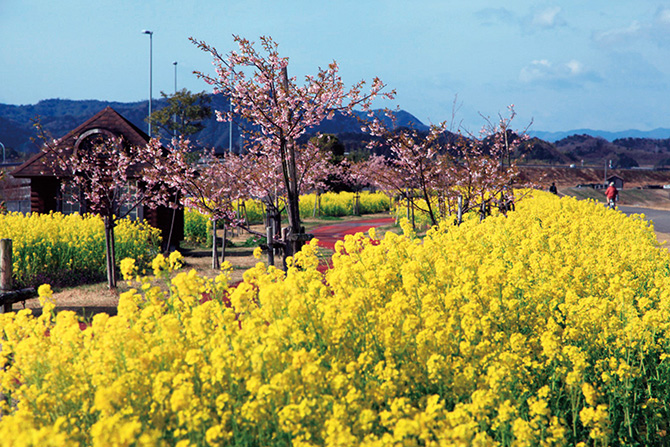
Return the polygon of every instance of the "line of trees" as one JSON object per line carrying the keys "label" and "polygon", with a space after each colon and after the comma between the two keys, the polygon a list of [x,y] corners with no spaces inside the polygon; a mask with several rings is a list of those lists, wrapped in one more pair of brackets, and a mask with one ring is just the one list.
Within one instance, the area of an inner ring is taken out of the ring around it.
{"label": "line of trees", "polygon": [[[383,144],[390,148],[392,157],[373,156],[363,163],[362,172],[367,172],[369,181],[377,187],[406,201],[409,215],[415,210],[426,213],[432,225],[452,214],[458,208],[461,214],[478,209],[484,216],[494,205],[506,210],[514,200],[513,187],[528,186],[520,183],[519,172],[512,160],[511,155],[527,137],[517,134],[511,130],[511,123],[515,116],[514,107],[510,106],[508,116],[500,116],[498,122],[493,123],[489,120],[478,136],[460,133],[455,134],[448,131],[446,122],[432,125],[428,133],[424,134],[412,129],[390,129],[380,120],[374,120],[369,126],[370,133],[381,138],[372,142],[372,146]],[[392,118],[391,112],[387,110],[387,115]]]}
{"label": "line of trees", "polygon": [[[144,147],[130,147],[111,137],[93,144],[86,153],[54,148],[62,175],[74,179],[90,205],[90,210],[105,216],[109,286],[115,287],[113,237],[114,222],[123,215],[122,211],[140,205],[191,206],[208,215],[213,220],[213,266],[218,267],[216,248],[216,221],[223,221],[226,227],[237,226],[255,234],[235,213],[238,200],[253,198],[263,201],[276,238],[268,243],[282,248],[284,259],[295,254],[308,238],[300,219],[299,198],[303,192],[324,189],[327,181],[335,176],[358,192],[369,184],[406,199],[409,207],[427,212],[433,225],[449,214],[459,196],[465,211],[502,199],[516,181],[517,172],[509,156],[521,140],[509,130],[514,110],[479,138],[448,133],[445,123],[433,125],[427,134],[388,126],[372,110],[373,100],[394,98],[394,93],[377,77],[369,83],[361,81],[348,88],[343,84],[336,61],[299,81],[288,73],[289,58],[280,56],[277,45],[270,37],[261,37],[259,48],[245,38],[234,36],[239,49],[224,56],[204,42],[191,39],[194,44],[213,58],[215,74],[195,73],[213,88],[214,94],[224,94],[232,103],[232,109],[215,111],[218,121],[236,120],[245,133],[246,148],[244,154],[206,155],[194,159],[194,148],[187,137],[199,129],[198,123],[211,112],[200,96],[183,90],[168,98],[169,105],[150,118],[167,143],[154,138]],[[373,136],[373,145],[386,145],[392,157],[373,156],[366,160],[351,162],[338,154],[333,160],[332,140],[300,138],[336,112],[352,115],[355,108],[366,111],[368,119],[360,124]],[[141,170],[142,183],[133,189],[128,187],[128,176],[132,169]],[[281,214],[285,210],[289,220],[281,238]]]}

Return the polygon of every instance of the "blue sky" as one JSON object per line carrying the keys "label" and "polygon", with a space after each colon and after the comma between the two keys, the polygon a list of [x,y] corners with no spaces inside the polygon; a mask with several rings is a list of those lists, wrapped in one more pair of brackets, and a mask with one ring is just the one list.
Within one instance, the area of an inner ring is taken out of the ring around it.
{"label": "blue sky", "polygon": [[426,123],[452,120],[455,97],[458,105],[455,120],[471,131],[483,125],[482,115],[495,117],[513,103],[518,113],[516,128],[524,128],[533,119],[531,130],[558,131],[582,128],[614,131],[630,129],[649,130],[670,125],[670,6],[660,1],[569,0],[557,2],[518,0],[503,2],[484,0],[414,0],[264,1],[164,0],[0,0],[0,104],[32,104],[48,98],[144,101],[149,95],[149,36],[141,33],[143,29],[153,30],[153,97],[175,90],[173,61],[177,61],[177,85],[197,92],[209,88],[191,73],[195,70],[211,72],[211,59],[187,40],[191,36],[205,41],[224,53],[233,49],[232,33],[257,41],[259,35],[271,35],[279,44],[281,54],[290,57],[289,74],[301,77],[336,59],[346,84],[378,76],[398,92],[395,102],[384,105],[405,109]]}

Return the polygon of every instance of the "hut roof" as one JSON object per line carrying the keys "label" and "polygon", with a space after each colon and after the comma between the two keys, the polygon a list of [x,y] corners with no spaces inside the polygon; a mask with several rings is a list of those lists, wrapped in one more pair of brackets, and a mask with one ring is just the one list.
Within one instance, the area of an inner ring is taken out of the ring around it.
{"label": "hut roof", "polygon": [[[110,107],[107,107],[56,141],[56,146],[74,150],[84,140],[91,135],[102,134],[110,136],[121,137],[125,145],[140,146],[146,145],[149,139],[147,134]],[[37,153],[13,171],[12,176],[18,178],[49,176],[56,176],[54,159],[55,155],[44,148],[41,152]]]}

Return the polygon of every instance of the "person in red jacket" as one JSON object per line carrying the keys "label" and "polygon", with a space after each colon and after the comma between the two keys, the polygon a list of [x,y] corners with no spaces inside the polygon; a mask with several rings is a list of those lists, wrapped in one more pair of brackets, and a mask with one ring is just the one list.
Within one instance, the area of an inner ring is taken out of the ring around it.
{"label": "person in red jacket", "polygon": [[616,202],[618,199],[618,191],[615,186],[613,182],[610,182],[609,186],[606,191],[605,194],[608,200],[608,206],[613,209],[617,208],[616,207]]}

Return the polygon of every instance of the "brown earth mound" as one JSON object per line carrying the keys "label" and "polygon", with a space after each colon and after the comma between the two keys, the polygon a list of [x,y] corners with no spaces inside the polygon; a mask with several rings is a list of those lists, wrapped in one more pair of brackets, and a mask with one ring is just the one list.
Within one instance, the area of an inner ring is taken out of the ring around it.
{"label": "brown earth mound", "polygon": [[670,184],[670,170],[623,169],[608,169],[606,173],[604,168],[577,167],[573,168],[567,167],[548,167],[520,166],[521,176],[524,181],[530,181],[546,189],[554,181],[559,188],[575,187],[579,184],[605,183],[605,176],[609,177],[615,175],[623,179],[625,189],[647,187],[652,185],[659,186]]}

